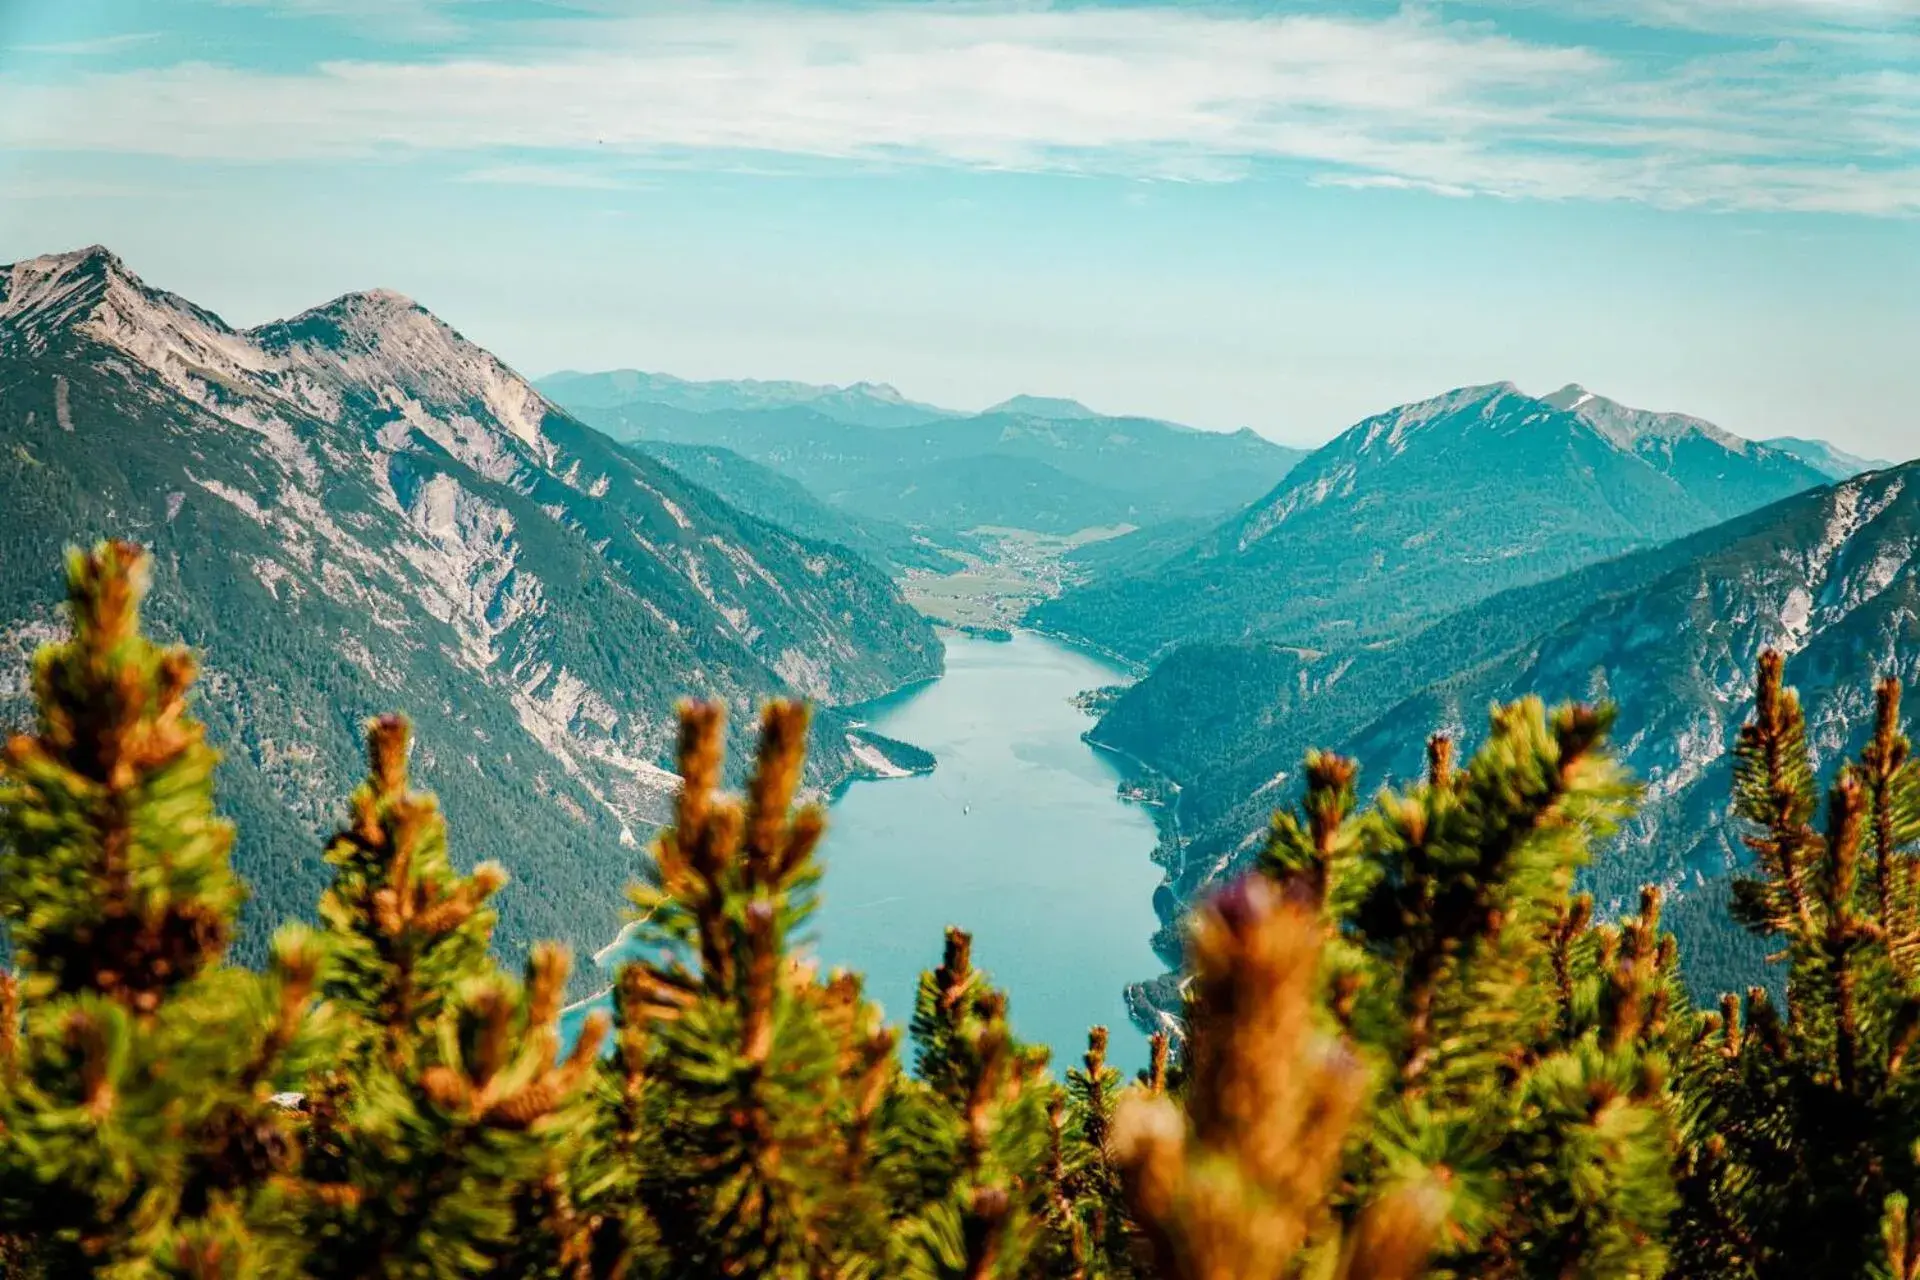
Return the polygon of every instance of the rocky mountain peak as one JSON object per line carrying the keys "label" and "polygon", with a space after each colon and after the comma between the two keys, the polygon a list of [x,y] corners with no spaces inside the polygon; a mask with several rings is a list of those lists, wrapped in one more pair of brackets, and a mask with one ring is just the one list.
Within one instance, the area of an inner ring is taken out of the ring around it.
{"label": "rocky mountain peak", "polygon": [[38,356],[56,342],[76,338],[110,347],[156,373],[174,390],[204,404],[210,384],[240,388],[271,372],[274,361],[211,312],[173,294],[147,285],[110,251],[97,245],[79,250],[25,260],[0,269],[0,349],[11,348]]}
{"label": "rocky mountain peak", "polygon": [[1548,413],[1544,406],[1521,393],[1510,381],[1461,387],[1422,401],[1401,405],[1357,423],[1300,464],[1265,501],[1246,513],[1234,535],[1238,550],[1243,551],[1306,512],[1351,499],[1359,489],[1380,477],[1409,473],[1426,467],[1419,459],[1436,451],[1445,452],[1482,426],[1495,425],[1520,427]]}
{"label": "rocky mountain peak", "polygon": [[1467,420],[1490,417],[1509,401],[1523,395],[1511,381],[1500,381],[1493,383],[1464,386],[1427,399],[1398,406],[1358,425],[1350,431],[1372,440],[1383,426],[1410,427],[1466,416]]}
{"label": "rocky mountain peak", "polygon": [[1542,402],[1562,411],[1573,411],[1597,397],[1578,383],[1570,383],[1558,390],[1540,398]]}
{"label": "rocky mountain peak", "polygon": [[1691,436],[1707,440],[1733,452],[1744,454],[1753,448],[1753,443],[1702,419],[1681,413],[1651,411],[1634,408],[1593,392],[1574,382],[1542,398],[1542,402],[1581,419],[1619,447],[1633,452],[1665,447]]}
{"label": "rocky mountain peak", "polygon": [[390,290],[376,289],[349,293],[287,319],[271,322],[248,332],[249,336],[268,349],[324,348],[344,353],[363,352],[425,340],[438,345],[465,341],[408,296]]}
{"label": "rocky mountain peak", "polygon": [[409,400],[437,410],[485,417],[526,444],[539,442],[542,422],[552,408],[528,381],[407,296],[390,290],[378,289],[347,294],[289,319],[252,329],[246,336],[293,369],[400,407]]}
{"label": "rocky mountain peak", "polygon": [[0,273],[0,326],[19,339],[44,341],[51,333],[68,328],[91,315],[104,298],[113,263],[105,251],[83,250],[72,253],[45,256],[14,263]]}
{"label": "rocky mountain peak", "polygon": [[[1437,432],[1444,434],[1464,431],[1480,423],[1504,419],[1516,405],[1527,405],[1537,412],[1539,405],[1522,394],[1512,382],[1505,381],[1460,387],[1420,401],[1403,404],[1354,424],[1314,456],[1337,466],[1337,459],[1394,457],[1404,451],[1415,438]],[[1310,474],[1302,471],[1289,479],[1301,482]]]}
{"label": "rocky mountain peak", "polygon": [[345,397],[378,403],[460,446],[454,451],[489,456],[499,451],[485,437],[500,432],[541,449],[541,425],[552,408],[524,379],[403,294],[381,289],[351,293],[285,320],[238,332],[210,311],[145,283],[103,246],[30,259],[0,269],[0,347],[38,355],[58,341],[76,339],[111,348],[160,377],[170,390],[234,423],[277,437],[291,453],[291,416],[340,422]]}
{"label": "rocky mountain peak", "polygon": [[120,258],[104,246],[96,244],[70,251],[40,256],[15,263],[6,269],[9,296],[25,297],[25,291],[37,284],[52,288],[88,283],[101,287],[113,275],[132,277]]}
{"label": "rocky mountain peak", "polygon": [[[126,311],[129,303],[170,304],[172,309],[198,312],[197,308],[145,286],[114,253],[97,244],[78,250],[23,260],[0,269],[0,331],[41,344],[56,334],[95,320],[102,306],[117,300]],[[214,318],[201,314],[195,318],[203,322]]]}
{"label": "rocky mountain peak", "polygon": [[985,414],[1012,414],[1043,418],[1068,420],[1096,418],[1102,416],[1084,404],[1069,398],[1047,397],[1021,394],[1014,396],[988,408]]}

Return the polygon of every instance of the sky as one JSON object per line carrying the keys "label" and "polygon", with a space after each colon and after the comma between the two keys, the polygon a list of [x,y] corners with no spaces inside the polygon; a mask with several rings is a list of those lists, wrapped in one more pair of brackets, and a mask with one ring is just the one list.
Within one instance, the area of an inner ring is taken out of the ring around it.
{"label": "sky", "polygon": [[376,285],[406,292],[526,374],[630,366],[688,376],[888,381],[913,398],[970,410],[1018,393],[1077,397],[1094,407],[1315,444],[1372,412],[1464,385],[1507,379],[1541,395],[1571,381],[1640,407],[1696,413],[1746,436],[1817,435],[1873,457],[1920,456],[1920,0],[1426,0],[1224,0],[1220,3],[865,0],[0,0],[0,262],[104,242],[145,279],[250,325]]}

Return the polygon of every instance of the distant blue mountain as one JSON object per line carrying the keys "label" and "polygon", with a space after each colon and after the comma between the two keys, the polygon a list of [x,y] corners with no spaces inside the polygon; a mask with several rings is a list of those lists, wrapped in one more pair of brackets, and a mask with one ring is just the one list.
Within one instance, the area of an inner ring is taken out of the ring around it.
{"label": "distant blue mountain", "polygon": [[928,531],[950,546],[951,536],[987,525],[1063,534],[1093,527],[1146,526],[1198,517],[1221,519],[1269,491],[1304,454],[1245,430],[1219,433],[1147,418],[1103,416],[1074,402],[1022,396],[978,415],[948,416],[921,421],[856,421],[849,398],[872,410],[872,392],[752,408],[689,409],[688,400],[719,402],[745,386],[758,390],[774,384],[723,384],[735,390],[688,391],[722,384],[664,383],[681,403],[636,398],[651,384],[630,373],[555,376],[540,384],[549,396],[588,423],[623,442],[720,447],[781,473],[845,512]]}
{"label": "distant blue mountain", "polygon": [[1011,414],[1059,420],[1079,420],[1099,418],[1105,416],[1074,399],[1035,396],[1022,394],[1014,396],[983,411],[988,414]]}
{"label": "distant blue mountain", "polygon": [[804,407],[831,419],[861,426],[890,427],[917,425],[963,415],[955,411],[907,400],[897,389],[882,383],[860,382],[847,386],[821,385],[790,381],[735,380],[694,381],[631,369],[600,372],[561,371],[536,381],[535,387],[554,401],[584,411],[606,411],[637,403],[669,406],[694,412],[729,412]]}
{"label": "distant blue mountain", "polygon": [[1873,471],[1885,470],[1897,464],[1888,460],[1863,458],[1843,450],[1824,440],[1796,437],[1777,437],[1763,442],[1766,446],[1798,458],[1830,479],[1842,480]]}

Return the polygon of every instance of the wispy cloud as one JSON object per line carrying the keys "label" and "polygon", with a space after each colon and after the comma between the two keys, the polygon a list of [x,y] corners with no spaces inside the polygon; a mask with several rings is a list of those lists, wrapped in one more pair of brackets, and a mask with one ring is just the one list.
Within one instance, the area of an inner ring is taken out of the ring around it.
{"label": "wispy cloud", "polygon": [[[1920,20],[1920,0],[1586,0],[1578,8],[1580,18],[1624,21],[1643,26],[1721,34],[1761,35],[1773,38],[1805,37],[1854,31],[1894,33]],[[1531,8],[1569,12],[1564,0],[1465,0],[1477,6]]]}
{"label": "wispy cloud", "polygon": [[473,0],[212,0],[221,7],[265,9],[280,17],[335,19],[352,28],[382,38],[421,43],[449,39],[467,30],[455,11]]}
{"label": "wispy cloud", "polygon": [[627,190],[642,185],[611,174],[557,165],[507,163],[480,167],[460,174],[456,181],[477,184],[601,190]]}
{"label": "wispy cloud", "polygon": [[93,57],[113,54],[148,44],[158,39],[162,33],[154,31],[113,34],[95,38],[61,42],[14,45],[10,51],[31,54],[78,57]]}
{"label": "wispy cloud", "polygon": [[1335,174],[1316,177],[1312,180],[1315,185],[1360,189],[1414,190],[1454,198],[1471,198],[1477,194],[1472,188],[1405,177],[1392,174]]}
{"label": "wispy cloud", "polygon": [[[34,84],[0,76],[0,146],[234,160],[480,154],[474,174],[507,174],[497,156],[511,152],[548,178],[573,172],[570,156],[791,156],[1226,181],[1270,160],[1308,165],[1320,182],[1547,199],[1623,199],[1665,206],[1920,215],[1920,68],[1840,56],[1826,44],[1744,42],[1735,53],[1644,63],[1593,47],[1519,40],[1486,23],[1451,22],[1413,10],[1383,19],[1150,8],[995,8],[916,4],[847,11],[793,3],[652,8],[641,17],[570,23],[575,44],[486,57],[327,64],[296,75],[192,64]],[[1920,0],[1595,0],[1604,4],[1832,13],[1895,12]]]}

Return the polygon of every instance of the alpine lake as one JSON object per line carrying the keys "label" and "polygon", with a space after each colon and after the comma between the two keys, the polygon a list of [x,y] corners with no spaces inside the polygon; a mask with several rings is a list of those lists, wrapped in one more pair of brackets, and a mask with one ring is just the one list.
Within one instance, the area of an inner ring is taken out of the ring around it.
{"label": "alpine lake", "polygon": [[[1008,641],[949,634],[944,676],[858,709],[859,718],[880,734],[923,747],[938,759],[931,773],[852,783],[833,800],[822,857],[822,902],[806,942],[825,967],[843,966],[866,974],[866,991],[904,1031],[920,973],[940,963],[945,927],[956,924],[973,934],[973,964],[1009,993],[1013,1030],[1021,1039],[1050,1047],[1056,1077],[1081,1061],[1089,1025],[1104,1024],[1111,1031],[1110,1061],[1128,1073],[1146,1064],[1147,1042],[1126,1014],[1124,987],[1162,971],[1148,943],[1157,925],[1151,901],[1161,873],[1151,859],[1157,836],[1152,814],[1119,794],[1131,766],[1081,739],[1092,718],[1073,701],[1077,693],[1123,681],[1125,674],[1083,652],[1032,632],[1016,631]],[[609,975],[620,958],[618,942],[597,958]],[[568,1010],[574,1023],[599,998]]]}

